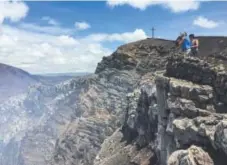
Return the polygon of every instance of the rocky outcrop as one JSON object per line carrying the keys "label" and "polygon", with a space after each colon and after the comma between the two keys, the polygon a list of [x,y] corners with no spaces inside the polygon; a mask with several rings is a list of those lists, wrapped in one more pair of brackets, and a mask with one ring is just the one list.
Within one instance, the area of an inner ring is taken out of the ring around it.
{"label": "rocky outcrop", "polygon": [[[120,148],[117,147],[118,152],[130,146],[136,147],[137,151],[141,152],[145,149],[153,153],[147,160],[149,165],[157,164],[161,165],[172,164],[197,164],[209,165],[207,164],[221,165],[225,165],[226,149],[226,140],[225,135],[226,123],[225,82],[225,60],[218,60],[220,57],[213,54],[202,55],[198,58],[185,57],[173,50],[168,59],[165,71],[159,71],[152,75],[150,73],[150,79],[146,81],[136,90],[132,93],[128,95],[125,119],[124,123],[120,131],[123,135],[121,139],[125,142]],[[111,155],[107,155],[102,159],[105,165],[111,164]],[[134,163],[132,159],[128,159],[126,164]],[[105,153],[103,147],[100,154]],[[134,164],[142,165],[141,161]],[[225,52],[224,47],[219,52]],[[127,155],[130,151],[125,151]],[[143,79],[147,78],[145,75]],[[112,135],[109,139],[113,138]],[[117,142],[113,144],[119,144]]]}
{"label": "rocky outcrop", "polygon": [[[169,48],[165,48],[161,43],[165,43],[173,50],[173,41],[149,40],[130,44],[119,48],[112,56],[103,58],[103,61],[98,66],[96,70],[96,79],[90,83],[80,95],[80,102],[78,102],[76,112],[79,112],[80,118],[76,119],[68,125],[65,131],[58,140],[56,144],[55,151],[52,162],[52,164],[68,164],[85,165],[93,164],[93,161],[101,147],[103,141],[124,123],[125,111],[129,110],[132,111],[128,106],[129,97],[128,94],[134,91],[138,91],[140,87],[147,88],[153,85],[152,80],[153,75],[149,73],[151,68],[151,64],[159,66],[160,70],[164,68],[168,55]],[[142,142],[143,137],[141,137],[141,145],[147,145]],[[131,104],[137,104],[135,99]],[[134,152],[131,156],[132,158],[136,155]],[[90,120],[92,116],[92,123]],[[153,70],[157,67],[153,67]]]}
{"label": "rocky outcrop", "polygon": [[132,43],[119,47],[111,56],[105,57],[103,59],[98,65],[96,69],[97,74],[103,71],[104,70],[108,70],[111,68],[115,68],[119,70],[126,70],[130,71],[135,70],[140,73],[143,74],[149,72],[153,72],[157,70],[161,70],[164,69],[167,59],[168,56],[174,52],[177,51],[176,49],[173,41],[158,39],[160,40],[150,39],[146,39],[148,40],[144,40]]}
{"label": "rocky outcrop", "polygon": [[178,149],[185,149],[193,144],[201,147],[210,154],[215,164],[223,164],[224,149],[217,144],[216,132],[219,125],[226,120],[226,115],[219,112],[218,104],[225,104],[221,98],[219,92],[216,90],[221,87],[216,83],[217,79],[212,79],[214,74],[218,74],[219,70],[213,70],[214,65],[209,63],[209,61],[205,61],[193,58],[175,56],[170,58],[167,65],[165,76],[157,75],[156,80],[156,84],[158,97],[157,97],[159,108],[159,126],[157,139],[160,139],[158,143],[158,153],[160,153],[160,163],[165,164],[171,153]]}
{"label": "rocky outcrop", "polygon": [[194,146],[192,146],[186,150],[180,150],[176,151],[170,156],[168,161],[168,165],[212,165],[214,164],[208,153],[207,153],[202,149],[198,147]]}
{"label": "rocky outcrop", "polygon": [[[96,157],[94,163],[94,165],[114,165],[118,164],[131,165],[135,164],[148,165],[150,164],[151,160],[154,156],[154,153],[149,146],[142,148],[144,149],[138,150],[136,146],[132,145],[127,145],[126,141],[121,141],[124,137],[121,131],[117,130],[110,138],[106,139],[102,145],[101,151],[99,153]],[[154,159],[152,161],[155,165],[156,160]]]}

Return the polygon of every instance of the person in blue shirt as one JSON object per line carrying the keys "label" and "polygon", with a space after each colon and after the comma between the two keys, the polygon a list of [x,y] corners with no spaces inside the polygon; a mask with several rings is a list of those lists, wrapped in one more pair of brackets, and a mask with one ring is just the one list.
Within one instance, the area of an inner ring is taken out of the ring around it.
{"label": "person in blue shirt", "polygon": [[181,46],[182,51],[186,53],[186,54],[190,54],[191,50],[191,43],[188,37],[187,38],[187,33],[185,32],[183,33],[178,37],[177,41],[177,45],[180,46]]}

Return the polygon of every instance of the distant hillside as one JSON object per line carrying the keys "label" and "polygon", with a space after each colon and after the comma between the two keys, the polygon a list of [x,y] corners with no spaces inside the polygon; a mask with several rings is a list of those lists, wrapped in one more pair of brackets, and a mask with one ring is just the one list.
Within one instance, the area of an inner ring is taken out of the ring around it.
{"label": "distant hillside", "polygon": [[76,77],[81,76],[89,75],[89,73],[48,73],[50,74],[34,75],[41,83],[46,84],[57,84],[62,82]]}
{"label": "distant hillside", "polygon": [[77,72],[73,73],[54,73],[40,74],[37,75],[41,76],[50,77],[54,77],[65,76],[63,77],[67,76],[72,77],[78,76],[82,76],[91,74],[92,73],[84,72]]}
{"label": "distant hillside", "polygon": [[21,69],[8,65],[1,63],[0,64],[0,101],[1,101],[11,96],[13,96],[24,92],[27,90],[28,86],[32,85],[36,83],[40,83],[48,85],[52,85],[60,83],[69,79],[71,79],[75,77],[80,76],[88,75],[90,73],[52,73],[40,75],[33,75]]}
{"label": "distant hillside", "polygon": [[24,92],[28,87],[30,85],[38,82],[38,79],[27,72],[21,69],[15,67],[0,63],[0,101],[4,98],[18,94]]}

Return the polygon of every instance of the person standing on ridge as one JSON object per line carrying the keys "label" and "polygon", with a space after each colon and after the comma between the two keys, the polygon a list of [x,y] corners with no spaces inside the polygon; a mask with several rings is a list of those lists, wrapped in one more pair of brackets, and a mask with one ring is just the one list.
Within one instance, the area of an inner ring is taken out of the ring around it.
{"label": "person standing on ridge", "polygon": [[189,36],[191,44],[191,54],[194,56],[198,55],[198,51],[199,43],[198,39],[195,38],[194,34],[190,34]]}
{"label": "person standing on ridge", "polygon": [[191,45],[189,40],[187,36],[187,33],[185,32],[183,33],[181,33],[179,37],[178,37],[176,41],[178,46],[181,46],[182,51],[186,53],[187,55],[191,53]]}

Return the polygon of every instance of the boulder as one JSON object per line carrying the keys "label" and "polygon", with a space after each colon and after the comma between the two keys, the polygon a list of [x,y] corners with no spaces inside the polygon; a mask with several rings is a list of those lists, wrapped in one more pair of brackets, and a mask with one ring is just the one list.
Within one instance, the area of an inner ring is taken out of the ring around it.
{"label": "boulder", "polygon": [[210,157],[208,153],[206,152],[201,148],[193,145],[194,146],[192,146],[186,150],[178,150],[173,153],[172,154],[169,158],[167,164],[170,165],[214,165],[213,161]]}

